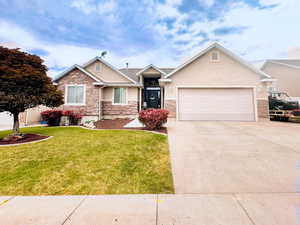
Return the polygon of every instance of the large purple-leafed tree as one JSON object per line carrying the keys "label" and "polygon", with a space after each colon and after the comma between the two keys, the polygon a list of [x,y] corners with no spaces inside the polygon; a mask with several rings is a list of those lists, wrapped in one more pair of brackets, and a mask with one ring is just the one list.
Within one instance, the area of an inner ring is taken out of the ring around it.
{"label": "large purple-leafed tree", "polygon": [[33,55],[20,51],[20,49],[11,49],[0,46],[0,112],[7,111],[11,113],[14,119],[13,130],[13,135],[19,134],[19,114],[29,108],[32,108],[39,105],[44,105],[50,107],[56,107],[63,104],[63,95],[52,82],[51,78],[46,75],[47,67],[43,64],[43,60],[39,56]]}

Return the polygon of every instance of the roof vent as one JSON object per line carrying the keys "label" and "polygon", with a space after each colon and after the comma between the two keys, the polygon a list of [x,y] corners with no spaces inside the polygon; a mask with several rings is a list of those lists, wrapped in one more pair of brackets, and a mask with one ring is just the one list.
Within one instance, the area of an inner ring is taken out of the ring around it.
{"label": "roof vent", "polygon": [[211,62],[219,62],[220,58],[220,55],[218,51],[212,51],[211,54]]}

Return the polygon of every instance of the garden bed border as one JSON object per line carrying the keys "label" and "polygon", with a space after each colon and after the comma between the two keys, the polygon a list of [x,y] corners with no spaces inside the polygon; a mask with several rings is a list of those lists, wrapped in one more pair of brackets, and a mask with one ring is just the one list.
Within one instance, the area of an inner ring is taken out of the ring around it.
{"label": "garden bed border", "polygon": [[[16,146],[26,144],[28,144],[40,142],[48,140],[54,137],[55,136],[50,136],[44,139],[27,142],[14,144],[8,144],[0,145],[0,148],[3,147]],[[39,135],[43,136],[41,134],[37,134]]]}

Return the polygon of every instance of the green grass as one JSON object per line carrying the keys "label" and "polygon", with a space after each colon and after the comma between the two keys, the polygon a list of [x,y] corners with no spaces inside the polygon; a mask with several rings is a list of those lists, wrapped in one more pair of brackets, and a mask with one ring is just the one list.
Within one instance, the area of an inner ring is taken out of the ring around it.
{"label": "green grass", "polygon": [[[77,127],[33,127],[20,130],[24,133],[33,133],[42,134],[55,137],[48,140],[36,143],[14,146],[0,147],[0,195],[70,195],[93,194],[133,194],[156,193],[174,193],[169,157],[168,145],[166,136],[142,131],[120,130],[90,130]],[[4,137],[10,133],[9,131],[1,131],[0,138]]]}

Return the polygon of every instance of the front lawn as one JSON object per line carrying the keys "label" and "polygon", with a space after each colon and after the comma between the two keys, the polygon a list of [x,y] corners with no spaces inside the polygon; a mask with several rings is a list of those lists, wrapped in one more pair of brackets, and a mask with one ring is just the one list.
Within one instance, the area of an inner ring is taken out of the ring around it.
{"label": "front lawn", "polygon": [[[162,135],[141,131],[113,130],[90,130],[77,127],[33,127],[20,130],[24,133],[34,133],[46,135],[55,137],[48,140],[37,143],[18,145],[20,146],[0,147],[0,195],[70,195],[93,194],[121,194],[170,193],[174,193],[168,150],[167,137]],[[0,138],[5,136],[10,132],[6,131],[0,131]]]}

